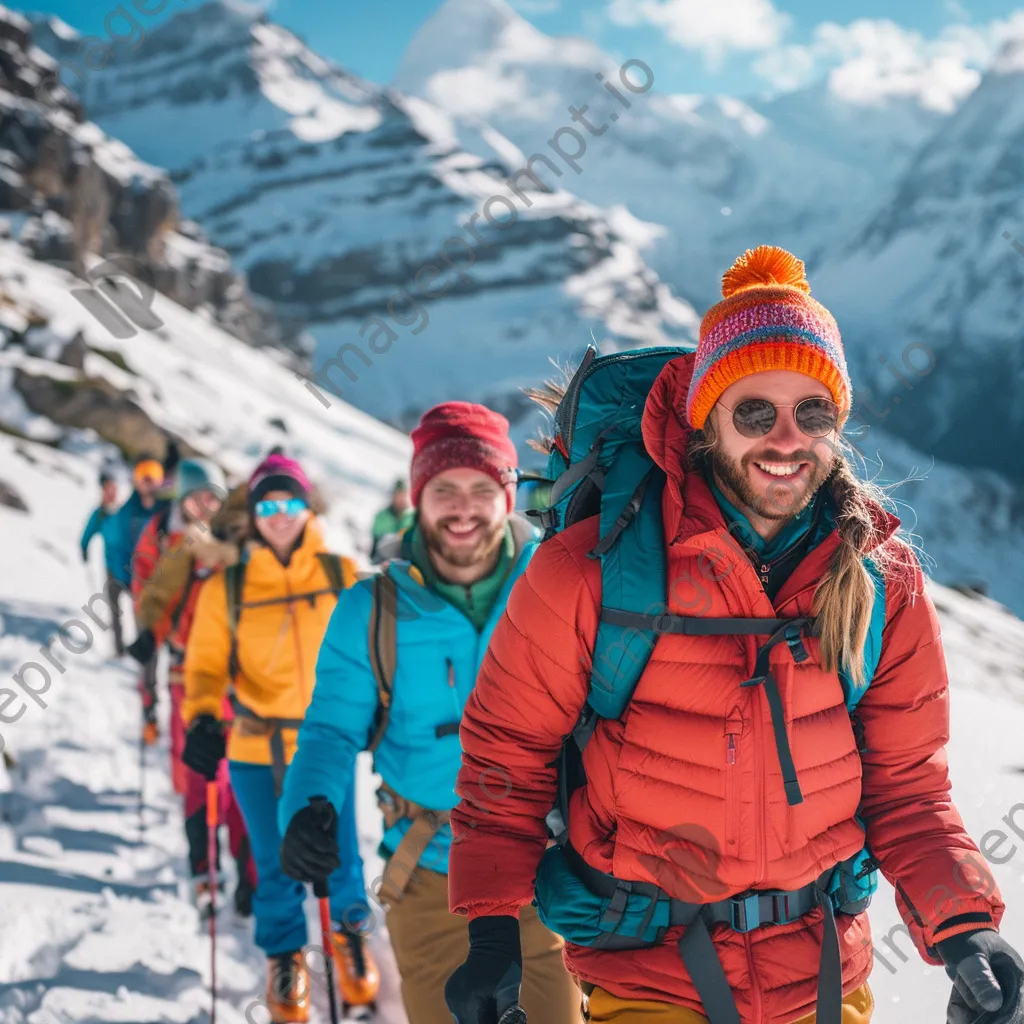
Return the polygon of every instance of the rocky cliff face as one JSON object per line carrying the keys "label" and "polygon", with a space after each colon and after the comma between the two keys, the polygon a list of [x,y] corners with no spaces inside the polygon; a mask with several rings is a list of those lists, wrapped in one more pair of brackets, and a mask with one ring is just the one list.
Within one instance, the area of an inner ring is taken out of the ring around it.
{"label": "rocky cliff face", "polygon": [[176,191],[167,173],[138,159],[124,143],[109,137],[85,117],[80,101],[58,83],[56,61],[33,44],[31,23],[9,10],[0,9],[0,217],[6,218],[8,234],[14,234],[35,257],[66,267],[81,276],[95,276],[103,258],[115,257],[118,265],[149,287],[165,293],[187,308],[201,310],[250,344],[290,344],[301,348],[299,336],[286,337],[269,309],[253,301],[225,251],[210,246],[196,224],[181,222]]}

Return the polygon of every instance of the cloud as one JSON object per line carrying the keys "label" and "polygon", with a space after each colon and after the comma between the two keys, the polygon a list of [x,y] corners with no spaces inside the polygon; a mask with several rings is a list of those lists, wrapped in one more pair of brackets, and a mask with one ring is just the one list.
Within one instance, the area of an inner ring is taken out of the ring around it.
{"label": "cloud", "polygon": [[704,0],[613,0],[607,9],[609,19],[616,24],[624,26],[652,25],[663,30],[667,39],[682,48],[702,52],[709,64],[718,64],[730,50],[756,51],[766,50],[778,45],[788,28],[790,19],[774,7],[770,0],[719,0],[713,5]]}
{"label": "cloud", "polygon": [[793,90],[826,73],[831,91],[845,100],[868,106],[882,105],[890,96],[914,97],[926,108],[950,113],[979,84],[981,72],[1009,39],[1024,37],[1024,9],[1005,19],[998,19],[981,26],[961,23],[946,26],[936,37],[927,38],[888,19],[859,19],[846,25],[826,21],[815,27],[810,44],[776,46],[753,62],[753,70],[780,90]]}

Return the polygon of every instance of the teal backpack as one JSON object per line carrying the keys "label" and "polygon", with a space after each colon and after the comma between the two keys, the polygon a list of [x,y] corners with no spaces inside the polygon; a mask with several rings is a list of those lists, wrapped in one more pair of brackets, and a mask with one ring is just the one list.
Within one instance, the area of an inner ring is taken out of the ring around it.
{"label": "teal backpack", "polygon": [[[567,387],[554,416],[553,441],[547,469],[550,491],[547,507],[526,512],[545,529],[545,540],[586,517],[600,516],[599,540],[587,557],[601,560],[602,604],[587,702],[572,734],[564,740],[559,760],[558,797],[546,821],[555,844],[544,853],[535,882],[535,901],[544,924],[573,943],[604,949],[635,949],[659,943],[670,926],[686,927],[678,947],[712,1024],[740,1024],[739,1014],[710,936],[711,925],[723,922],[739,932],[796,920],[817,906],[823,907],[825,922],[817,1006],[819,1024],[841,1024],[842,980],[834,913],[863,912],[877,886],[877,863],[866,848],[798,891],[752,890],[711,904],[685,904],[653,884],[619,879],[591,867],[567,840],[570,795],[585,782],[582,753],[601,719],[618,719],[625,711],[660,633],[697,635],[751,635],[767,638],[758,651],[753,677],[742,686],[764,685],[789,805],[803,801],[789,747],[781,698],[769,665],[770,650],[785,642],[797,662],[807,659],[802,637],[816,634],[812,617],[781,619],[688,617],[669,614],[661,502],[665,475],[646,452],[640,431],[646,397],[665,363],[693,352],[680,347],[657,347],[600,356],[590,347]],[[877,591],[865,650],[866,678],[869,682],[880,658],[886,595],[882,578],[872,571]],[[852,715],[868,684],[858,687],[840,672],[848,709]]]}

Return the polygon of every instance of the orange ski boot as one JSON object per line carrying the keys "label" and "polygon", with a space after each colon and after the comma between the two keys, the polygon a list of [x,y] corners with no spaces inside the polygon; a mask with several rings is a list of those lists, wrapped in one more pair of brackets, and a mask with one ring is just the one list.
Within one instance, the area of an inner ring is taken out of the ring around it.
{"label": "orange ski boot", "polygon": [[360,932],[343,929],[332,933],[339,994],[346,1012],[353,1007],[367,1007],[374,1010],[380,983],[379,972],[365,938]]}
{"label": "orange ski boot", "polygon": [[306,1024],[310,1016],[310,992],[308,972],[301,951],[268,957],[267,1007],[272,1024]]}

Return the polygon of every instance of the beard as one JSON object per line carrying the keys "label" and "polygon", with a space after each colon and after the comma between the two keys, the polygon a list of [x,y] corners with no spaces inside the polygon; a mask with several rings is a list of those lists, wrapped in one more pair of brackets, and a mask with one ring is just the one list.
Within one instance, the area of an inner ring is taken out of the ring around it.
{"label": "beard", "polygon": [[[785,454],[769,450],[745,455],[738,461],[724,454],[715,446],[710,454],[713,471],[739,501],[758,516],[767,520],[785,520],[794,517],[810,504],[819,489],[834,469],[836,457],[833,453],[826,462],[812,451],[806,450]],[[753,461],[810,462],[811,472],[806,482],[780,479],[777,483],[770,483],[765,493],[760,493],[749,480],[748,469]]]}
{"label": "beard", "polygon": [[467,568],[492,560],[504,538],[506,521],[503,517],[493,524],[481,519],[472,519],[472,525],[482,527],[482,531],[476,542],[471,547],[451,544],[444,529],[446,525],[456,520],[447,517],[432,524],[422,520],[419,525],[423,534],[424,543],[431,555],[453,566],[460,568]]}

